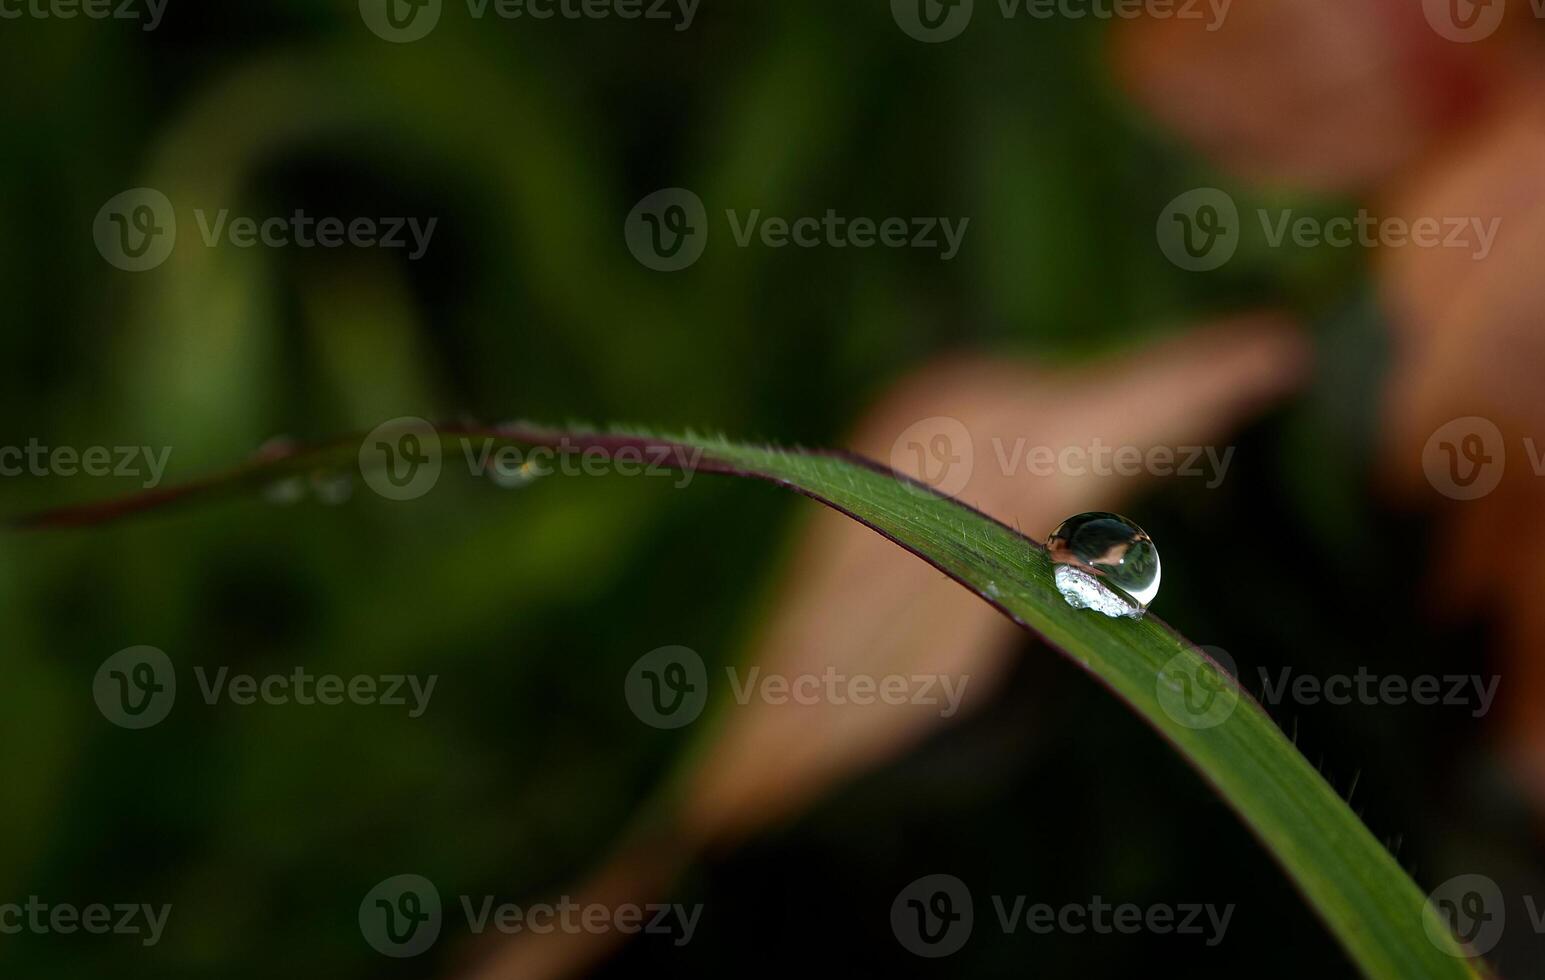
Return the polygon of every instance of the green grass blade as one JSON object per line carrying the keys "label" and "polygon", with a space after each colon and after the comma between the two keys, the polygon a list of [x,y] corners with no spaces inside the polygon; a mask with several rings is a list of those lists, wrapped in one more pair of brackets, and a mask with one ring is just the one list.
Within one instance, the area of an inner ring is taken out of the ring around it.
{"label": "green grass blade", "polygon": [[[1488,975],[1480,960],[1468,958],[1414,882],[1256,702],[1223,670],[1157,618],[1114,619],[1068,606],[1054,586],[1049,558],[1041,545],[979,512],[864,460],[838,454],[778,450],[703,438],[660,439],[643,435],[564,432],[519,426],[440,429],[447,459],[460,459],[462,439],[558,448],[561,453],[628,448],[658,455],[663,464],[691,464],[697,472],[740,475],[767,480],[806,494],[858,520],[925,560],[1067,655],[1126,702],[1210,782],[1278,861],[1366,976],[1374,978],[1472,978]],[[291,475],[358,465],[358,439],[268,456],[198,483],[95,505],[57,510],[13,523],[18,528],[84,526],[167,505],[235,493]],[[1182,721],[1173,698],[1201,691],[1228,700],[1233,709],[1218,718],[1202,711]]]}

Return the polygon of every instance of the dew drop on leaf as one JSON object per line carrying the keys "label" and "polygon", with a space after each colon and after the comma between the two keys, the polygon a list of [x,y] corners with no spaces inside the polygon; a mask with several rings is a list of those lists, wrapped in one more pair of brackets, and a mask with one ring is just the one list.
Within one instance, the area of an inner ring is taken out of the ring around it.
{"label": "dew drop on leaf", "polygon": [[1140,618],[1157,594],[1160,582],[1160,563],[1157,551],[1150,537],[1134,523],[1118,515],[1104,512],[1088,512],[1066,519],[1051,533],[1046,546],[1055,567],[1054,575],[1057,587],[1069,604],[1075,608],[1090,608],[1107,616]]}

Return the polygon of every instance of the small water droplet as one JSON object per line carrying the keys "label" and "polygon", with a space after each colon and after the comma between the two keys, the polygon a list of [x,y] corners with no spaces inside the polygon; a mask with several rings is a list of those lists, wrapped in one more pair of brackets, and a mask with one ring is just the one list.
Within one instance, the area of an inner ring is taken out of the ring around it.
{"label": "small water droplet", "polygon": [[311,487],[318,500],[325,505],[336,506],[346,502],[352,497],[353,485],[352,477],[347,473],[336,473],[325,471],[317,471],[310,476]]}
{"label": "small water droplet", "polygon": [[304,481],[298,477],[288,477],[269,484],[264,488],[263,495],[268,502],[281,505],[293,505],[303,499],[306,491]]}
{"label": "small water droplet", "polygon": [[1046,545],[1055,566],[1054,576],[1058,589],[1073,608],[1089,608],[1111,617],[1141,618],[1158,592],[1161,571],[1158,553],[1150,537],[1133,522],[1112,513],[1090,512],[1068,518],[1053,531]]}
{"label": "small water droplet", "polygon": [[526,486],[536,481],[541,475],[529,460],[516,467],[506,467],[496,463],[489,467],[488,474],[491,481],[497,486],[503,489],[518,489]]}

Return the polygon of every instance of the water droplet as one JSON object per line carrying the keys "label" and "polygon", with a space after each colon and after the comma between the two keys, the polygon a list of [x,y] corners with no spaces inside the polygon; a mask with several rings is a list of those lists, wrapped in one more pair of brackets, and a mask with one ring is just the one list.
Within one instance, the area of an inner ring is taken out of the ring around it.
{"label": "water droplet", "polygon": [[536,481],[541,474],[531,462],[527,461],[516,467],[505,467],[496,462],[488,468],[488,474],[491,481],[497,486],[503,489],[519,489]]}
{"label": "water droplet", "polygon": [[318,500],[325,505],[336,506],[347,502],[352,496],[353,484],[352,477],[347,473],[332,473],[325,471],[316,471],[310,477],[311,487]]}
{"label": "water droplet", "polygon": [[1160,563],[1157,550],[1148,535],[1133,522],[1112,513],[1090,512],[1068,518],[1053,531],[1046,545],[1056,567],[1054,574],[1057,587],[1069,604],[1075,608],[1091,608],[1107,616],[1140,618],[1157,593],[1160,582]]}
{"label": "water droplet", "polygon": [[272,503],[282,505],[291,505],[297,503],[305,497],[305,485],[302,479],[298,477],[288,477],[271,483],[265,487],[263,492],[265,499]]}

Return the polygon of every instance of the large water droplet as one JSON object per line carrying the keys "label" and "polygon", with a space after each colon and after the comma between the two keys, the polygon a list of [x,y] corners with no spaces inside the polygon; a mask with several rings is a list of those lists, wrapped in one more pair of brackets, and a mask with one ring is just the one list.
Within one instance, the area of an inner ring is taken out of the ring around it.
{"label": "large water droplet", "polygon": [[1069,604],[1077,608],[1091,608],[1107,616],[1140,618],[1157,593],[1160,582],[1160,563],[1157,550],[1148,535],[1134,523],[1116,514],[1092,511],[1066,519],[1052,533],[1046,545],[1056,567],[1054,574],[1057,587]]}

